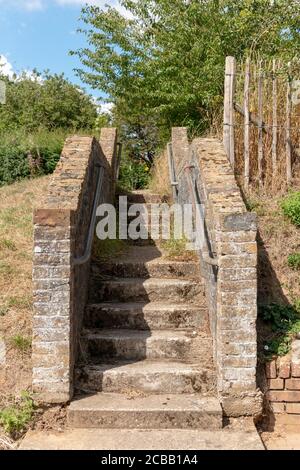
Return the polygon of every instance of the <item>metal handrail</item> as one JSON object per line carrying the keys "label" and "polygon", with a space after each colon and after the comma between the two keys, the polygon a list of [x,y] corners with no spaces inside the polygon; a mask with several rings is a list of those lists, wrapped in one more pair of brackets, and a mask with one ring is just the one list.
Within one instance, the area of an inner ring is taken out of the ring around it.
{"label": "metal handrail", "polygon": [[[192,178],[191,174],[191,170],[196,168],[195,166],[190,164],[186,166],[185,165],[184,170],[188,170],[188,176],[190,191],[193,200],[193,204],[194,210],[198,212],[198,218],[200,225],[200,230],[203,235],[203,241],[205,245],[205,248],[201,250],[202,256],[203,261],[213,266],[218,266],[218,260],[212,256],[211,252],[206,236],[205,223],[204,216],[201,212],[200,207],[201,203],[198,199]],[[168,155],[169,172],[171,187],[172,185],[173,197],[174,201],[177,202],[178,200],[178,183],[176,174],[172,143],[168,143],[167,147]]]}
{"label": "metal handrail", "polygon": [[[206,263],[214,266],[218,266],[218,259],[213,257],[209,246],[207,240],[206,235],[204,215],[200,209],[201,203],[198,199],[195,188],[193,180],[191,174],[191,170],[195,169],[195,165],[188,165],[183,169],[187,170],[189,183],[190,191],[192,195],[194,211],[198,213],[198,221],[200,225],[200,231],[203,235],[202,240],[203,241],[201,249],[202,258]],[[203,244],[206,245],[203,250]]]}
{"label": "metal handrail", "polygon": [[117,182],[119,178],[120,166],[121,162],[122,148],[122,143],[117,143],[118,150],[117,155],[116,169],[115,180]]}
{"label": "metal handrail", "polygon": [[94,240],[95,225],[96,225],[97,210],[104,179],[104,167],[100,165],[96,165],[98,168],[98,178],[96,191],[94,199],[92,214],[90,224],[88,236],[86,246],[84,253],[81,257],[75,258],[73,260],[73,265],[78,266],[82,265],[88,262],[91,256],[93,240]]}
{"label": "metal handrail", "polygon": [[175,165],[174,158],[173,154],[172,143],[168,143],[167,147],[168,159],[169,173],[170,179],[170,183],[172,187],[173,198],[174,202],[177,202],[178,198],[178,181],[177,181]]}

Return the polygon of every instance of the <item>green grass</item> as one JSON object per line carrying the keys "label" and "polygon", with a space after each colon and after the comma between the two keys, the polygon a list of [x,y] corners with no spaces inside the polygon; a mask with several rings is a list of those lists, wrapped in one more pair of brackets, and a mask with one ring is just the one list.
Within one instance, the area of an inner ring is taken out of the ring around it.
{"label": "green grass", "polygon": [[6,249],[7,249],[11,251],[16,251],[17,249],[16,245],[12,240],[4,238],[5,239],[0,240],[0,247]]}
{"label": "green grass", "polygon": [[288,264],[289,267],[295,270],[300,270],[300,253],[294,253],[289,255],[287,260]]}
{"label": "green grass", "polygon": [[300,332],[300,300],[298,300],[292,305],[281,305],[273,303],[269,305],[260,307],[260,315],[264,321],[271,327],[271,334],[269,339],[264,346],[264,353],[266,358],[269,358],[273,356],[285,356],[290,350],[292,341],[296,335],[296,334]]}
{"label": "green grass", "polygon": [[23,353],[29,352],[30,351],[32,342],[31,339],[20,334],[16,334],[10,338],[10,342],[14,348]]}
{"label": "green grass", "polygon": [[300,227],[300,192],[292,192],[294,193],[290,193],[287,197],[282,200],[281,205],[282,210],[284,215],[297,227]]}
{"label": "green grass", "polygon": [[15,436],[26,430],[26,429],[33,418],[35,409],[34,403],[28,392],[22,392],[20,398],[14,401],[16,402],[0,410],[0,424],[6,433]]}
{"label": "green grass", "polygon": [[25,297],[17,296],[13,296],[9,297],[7,304],[9,308],[16,308],[21,310],[23,309],[27,309],[32,307],[32,300],[30,296],[23,296]]}

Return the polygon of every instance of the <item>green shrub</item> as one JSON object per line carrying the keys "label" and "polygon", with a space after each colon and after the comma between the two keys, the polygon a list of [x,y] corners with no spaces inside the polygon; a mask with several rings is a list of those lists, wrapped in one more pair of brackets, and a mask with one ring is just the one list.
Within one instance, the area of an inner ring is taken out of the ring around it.
{"label": "green shrub", "polygon": [[262,318],[271,328],[271,335],[264,347],[264,351],[267,358],[274,355],[282,356],[288,353],[291,347],[291,343],[296,334],[300,331],[300,302],[296,301],[294,305],[281,305],[273,303],[269,305],[261,307],[260,314]]}
{"label": "green shrub", "polygon": [[295,193],[291,193],[281,202],[281,207],[285,216],[289,218],[292,223],[298,227],[300,227],[300,192],[293,192]]}
{"label": "green shrub", "polygon": [[131,191],[138,189],[143,189],[147,187],[149,183],[150,179],[150,175],[148,166],[144,163],[136,162],[130,159],[122,160],[120,171],[119,180],[119,184],[123,189]]}
{"label": "green shrub", "polygon": [[13,435],[20,432],[24,431],[32,419],[34,414],[34,403],[30,396],[27,392],[22,392],[20,399],[18,400],[12,405],[0,410],[0,423],[6,433]]}
{"label": "green shrub", "polygon": [[21,334],[17,334],[10,338],[10,339],[12,346],[21,352],[24,353],[29,351],[31,347],[31,339],[23,336]]}
{"label": "green shrub", "polygon": [[[37,133],[28,135],[21,131],[17,131],[13,134],[0,135],[0,185],[8,184],[26,177],[44,174],[48,174],[53,172],[60,157],[66,135],[66,131],[58,130],[52,132],[40,129]],[[30,155],[35,165],[31,165],[28,156]]]}
{"label": "green shrub", "polygon": [[288,256],[288,266],[295,270],[299,270],[300,268],[300,253],[293,253]]}

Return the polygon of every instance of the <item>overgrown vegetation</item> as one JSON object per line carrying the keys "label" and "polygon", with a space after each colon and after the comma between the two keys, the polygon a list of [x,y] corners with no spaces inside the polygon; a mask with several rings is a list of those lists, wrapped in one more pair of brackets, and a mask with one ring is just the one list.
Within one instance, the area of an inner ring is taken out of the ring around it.
{"label": "overgrown vegetation", "polygon": [[0,107],[0,185],[11,183],[17,180],[31,176],[37,176],[53,172],[59,159],[66,136],[73,133],[92,132],[94,127],[98,125],[96,107],[89,96],[76,86],[72,84],[62,75],[37,74],[29,77],[25,74],[10,79],[1,75],[0,68],[0,79],[6,82],[6,104]]}
{"label": "overgrown vegetation", "polygon": [[299,55],[300,49],[299,25],[300,5],[297,0],[246,0],[209,0],[205,1],[193,0],[121,0],[121,4],[133,15],[125,18],[113,7],[107,9],[88,5],[83,9],[82,18],[86,25],[87,46],[76,52],[85,68],[77,72],[83,80],[94,88],[106,93],[115,106],[114,115],[126,135],[137,142],[146,154],[154,145],[155,151],[168,139],[171,126],[187,126],[193,135],[207,130],[218,120],[222,110],[223,100],[224,65],[226,55],[234,55],[239,62],[249,55],[259,54],[263,58],[278,57],[287,61]]}
{"label": "overgrown vegetation", "polygon": [[95,237],[93,248],[93,258],[104,261],[108,260],[112,257],[118,256],[122,254],[126,251],[128,245],[127,245],[125,241],[117,239],[111,239],[101,240]]}
{"label": "overgrown vegetation", "polygon": [[125,190],[130,191],[134,190],[147,188],[150,180],[149,166],[145,163],[140,161],[136,161],[133,159],[128,157],[122,159],[121,164],[119,178],[119,185]]}
{"label": "overgrown vegetation", "polygon": [[34,402],[28,392],[22,392],[20,398],[15,398],[13,404],[7,406],[0,410],[0,424],[3,428],[5,432],[11,435],[12,437],[17,438],[21,433],[25,431],[32,420],[34,416],[35,411],[35,407]]}
{"label": "overgrown vegetation", "polygon": [[300,191],[296,192],[293,192],[289,194],[286,198],[284,198],[281,204],[282,209],[284,214],[296,227],[300,228]]}
{"label": "overgrown vegetation", "polygon": [[275,303],[261,307],[260,312],[262,318],[271,328],[272,333],[269,339],[264,346],[265,356],[268,358],[274,355],[278,356],[282,356],[288,353],[290,349],[292,341],[296,334],[300,332],[300,316],[299,301],[294,305],[280,305]]}
{"label": "overgrown vegetation", "polygon": [[288,256],[288,266],[295,270],[300,270],[300,253],[293,253]]}

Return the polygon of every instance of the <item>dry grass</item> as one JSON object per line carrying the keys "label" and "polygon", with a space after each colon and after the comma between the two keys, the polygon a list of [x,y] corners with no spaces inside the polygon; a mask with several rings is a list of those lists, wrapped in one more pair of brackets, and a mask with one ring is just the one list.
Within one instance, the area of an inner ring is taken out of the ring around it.
{"label": "dry grass", "polygon": [[169,171],[168,162],[167,152],[166,150],[155,159],[155,164],[152,170],[151,180],[149,185],[149,189],[153,192],[163,196],[164,195],[171,197],[171,192]]}
{"label": "dry grass", "polygon": [[[289,254],[300,251],[300,234],[299,230],[283,216],[280,206],[281,197],[263,196],[260,194],[259,199],[257,196],[255,209],[258,214],[259,228],[259,279],[260,283],[259,288],[259,302],[264,304],[272,302],[281,303],[294,303],[300,298],[299,283],[299,271],[294,270],[288,266],[287,258]],[[252,196],[252,201],[256,199]]]}
{"label": "dry grass", "polygon": [[[0,396],[17,395],[22,390],[30,389],[31,383],[31,361],[30,348],[32,325],[32,255],[33,235],[32,208],[40,202],[46,190],[49,177],[43,177],[35,180],[26,180],[0,188],[0,313],[1,317],[0,328],[0,338],[5,341],[6,353],[6,368],[0,369]],[[30,347],[23,348],[24,343]]]}

